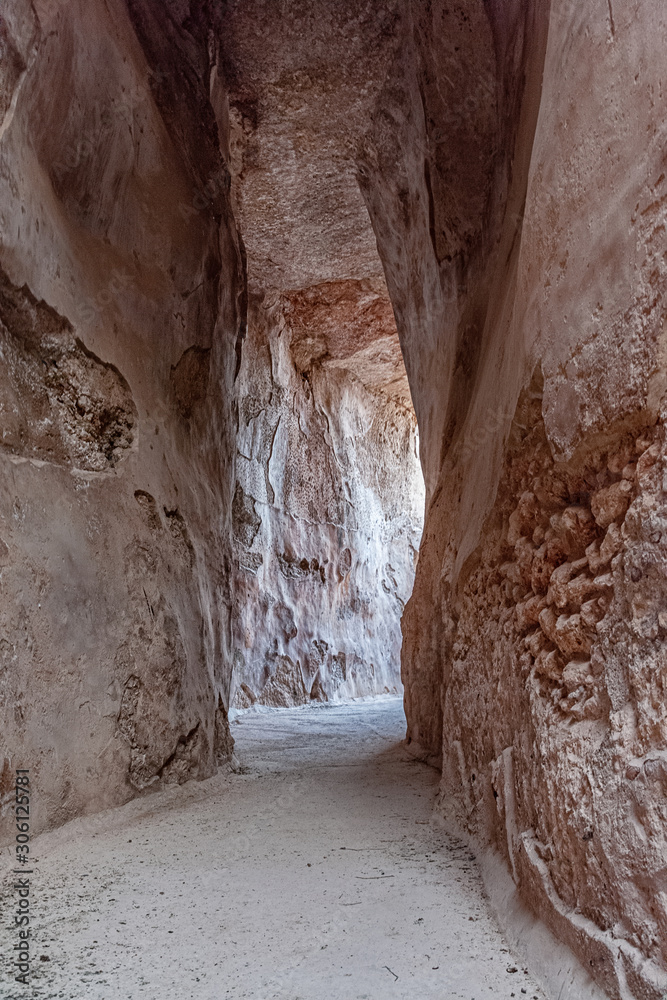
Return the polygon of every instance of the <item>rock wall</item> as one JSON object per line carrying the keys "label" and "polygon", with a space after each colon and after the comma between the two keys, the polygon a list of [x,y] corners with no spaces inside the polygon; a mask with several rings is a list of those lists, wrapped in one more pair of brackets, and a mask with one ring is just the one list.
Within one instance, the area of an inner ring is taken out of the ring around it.
{"label": "rock wall", "polygon": [[[231,674],[231,519],[234,448],[232,398],[236,340],[243,318],[243,266],[229,206],[224,105],[205,37],[160,5],[82,0],[10,0],[0,11],[0,465],[0,747],[3,805],[16,767],[30,768],[36,790],[32,831],[117,802],[159,783],[209,775],[231,752],[227,713]],[[13,814],[3,808],[3,837]]]}
{"label": "rock wall", "polygon": [[[334,360],[312,363],[312,346],[308,347],[307,369],[298,365],[304,359],[303,314],[292,301],[276,295],[252,302],[238,385],[237,481],[233,509],[235,548],[235,705],[287,705],[400,691],[400,618],[411,591],[422,524],[424,491],[418,456],[414,413],[406,398],[368,387]],[[322,338],[325,327],[317,322],[311,329]]]}
{"label": "rock wall", "polygon": [[359,171],[395,311],[418,421],[427,489],[427,512],[415,586],[404,617],[403,675],[410,736],[443,758],[442,806],[477,838],[502,852],[526,901],[575,952],[611,997],[659,1000],[667,989],[667,912],[664,893],[666,741],[664,627],[665,408],[665,89],[658,41],[667,27],[661,4],[480,3],[410,4],[403,40],[360,155]]}

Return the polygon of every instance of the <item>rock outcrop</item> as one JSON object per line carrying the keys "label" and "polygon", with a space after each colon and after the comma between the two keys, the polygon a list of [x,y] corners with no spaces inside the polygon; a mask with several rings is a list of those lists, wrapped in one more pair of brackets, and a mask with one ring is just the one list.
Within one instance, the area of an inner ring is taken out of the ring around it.
{"label": "rock outcrop", "polygon": [[[411,589],[424,505],[414,418],[392,307],[350,153],[382,81],[376,65],[373,89],[358,97],[382,46],[364,55],[335,112],[349,132],[343,173],[337,142],[311,136],[294,171],[277,170],[303,104],[283,114],[294,81],[302,80],[308,108],[321,86],[299,75],[307,39],[290,55],[278,33],[258,75],[254,50],[244,54],[248,18],[280,23],[278,9],[134,0],[111,3],[15,0],[1,12],[0,147],[0,319],[3,491],[0,509],[2,581],[2,795],[10,794],[12,768],[27,763],[40,790],[33,830],[111,804],[166,781],[205,776],[232,753],[227,714],[231,699],[278,704],[400,690],[400,615]],[[357,16],[351,6],[332,15],[333,31]],[[321,185],[324,175],[341,179],[333,195]],[[288,206],[300,208],[289,225]]]}

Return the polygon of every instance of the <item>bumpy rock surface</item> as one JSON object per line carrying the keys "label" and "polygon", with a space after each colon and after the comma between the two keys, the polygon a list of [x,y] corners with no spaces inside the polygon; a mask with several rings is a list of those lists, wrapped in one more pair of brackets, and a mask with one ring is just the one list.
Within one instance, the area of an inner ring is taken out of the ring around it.
{"label": "bumpy rock surface", "polygon": [[[316,26],[331,72],[338,58],[327,38],[358,22],[366,27],[339,69],[334,103],[326,95],[332,83],[300,72],[309,44],[297,22],[283,21],[296,48],[290,53],[277,8],[117,0],[109,4],[13,0],[1,12],[0,145],[0,414],[2,607],[2,795],[10,794],[12,767],[28,764],[41,791],[34,818],[36,829],[169,781],[206,775],[233,750],[226,719],[230,698],[278,704],[399,690],[400,615],[411,589],[423,507],[415,425],[393,312],[350,151],[365,123],[382,78],[385,17],[347,5]],[[280,168],[302,109],[311,108],[295,169]],[[248,17],[268,32],[265,58],[257,62]],[[322,141],[334,115],[349,137]],[[296,82],[305,100],[289,98]],[[324,177],[341,181],[328,191]]]}
{"label": "bumpy rock surface", "polygon": [[366,387],[345,369],[312,363],[304,370],[295,365],[295,335],[288,304],[277,298],[272,302],[252,303],[239,380],[239,423],[233,519],[236,564],[234,638],[236,705],[287,705],[395,691],[400,690],[400,618],[412,588],[423,509],[423,482],[417,454],[415,415],[402,399]]}
{"label": "bumpy rock surface", "polygon": [[375,113],[359,168],[396,314],[419,425],[427,492],[427,513],[414,592],[404,615],[403,674],[410,736],[443,757],[442,808],[503,853],[524,898],[576,952],[611,996],[658,999],[667,989],[667,911],[663,889],[665,848],[664,759],[667,749],[663,597],[667,572],[664,546],[665,228],[665,90],[657,39],[666,28],[665,11],[656,1],[631,10],[619,5],[480,3],[412,4],[401,49]]}

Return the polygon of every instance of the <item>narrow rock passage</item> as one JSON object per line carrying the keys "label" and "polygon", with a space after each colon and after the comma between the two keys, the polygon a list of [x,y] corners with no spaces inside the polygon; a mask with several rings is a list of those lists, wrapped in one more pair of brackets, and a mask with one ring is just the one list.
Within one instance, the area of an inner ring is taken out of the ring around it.
{"label": "narrow rock passage", "polygon": [[[475,1000],[545,996],[511,954],[488,911],[473,856],[462,843],[429,824],[439,775],[412,755],[401,741],[405,727],[401,701],[393,699],[371,703],[241,714],[232,724],[242,773],[221,774],[207,781],[169,789],[35,839],[34,911],[35,955],[32,997],[152,999],[157,1000],[248,998],[255,1000]],[[2,903],[9,903],[10,882],[6,877]],[[2,997],[23,996],[18,987]]]}

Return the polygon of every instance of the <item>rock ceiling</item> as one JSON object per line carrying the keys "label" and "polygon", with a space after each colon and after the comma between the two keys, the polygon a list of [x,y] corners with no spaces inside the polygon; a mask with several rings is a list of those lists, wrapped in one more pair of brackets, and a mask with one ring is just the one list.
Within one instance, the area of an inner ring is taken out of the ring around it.
{"label": "rock ceiling", "polygon": [[325,9],[307,3],[285,6],[256,0],[250,3],[236,1],[224,9],[223,74],[230,91],[230,115],[235,213],[246,248],[250,295],[275,291],[282,295],[297,366],[306,370],[314,363],[351,369],[367,386],[410,399],[394,318],[370,220],[358,184],[355,158],[369,125],[375,100],[396,51],[398,32],[395,5],[342,3]]}

